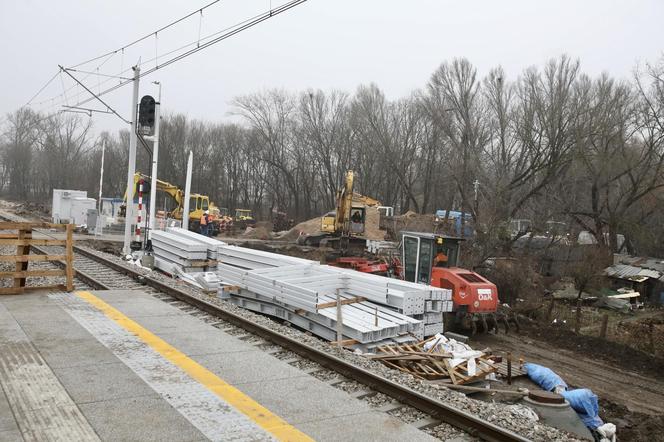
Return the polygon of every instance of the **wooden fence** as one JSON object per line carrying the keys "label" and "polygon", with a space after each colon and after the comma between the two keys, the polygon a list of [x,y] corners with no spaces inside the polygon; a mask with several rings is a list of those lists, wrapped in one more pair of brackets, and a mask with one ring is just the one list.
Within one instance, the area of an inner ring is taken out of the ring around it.
{"label": "wooden fence", "polygon": [[[0,263],[15,263],[15,269],[11,271],[0,271],[0,279],[13,279],[13,287],[0,287],[0,295],[7,294],[17,294],[37,290],[63,290],[70,291],[74,290],[73,281],[74,272],[73,263],[73,224],[36,223],[24,222],[0,222],[0,239],[0,245],[7,246],[16,246],[16,255],[0,255]],[[30,277],[58,277],[59,275],[65,277],[65,284],[61,284],[34,286],[26,287],[26,279]],[[65,246],[65,254],[48,255],[30,254],[30,246]],[[66,232],[66,239],[45,239],[32,237],[33,229],[45,229],[62,231]],[[45,261],[59,261],[65,263],[65,269],[41,270],[28,270],[29,262],[43,262]]]}

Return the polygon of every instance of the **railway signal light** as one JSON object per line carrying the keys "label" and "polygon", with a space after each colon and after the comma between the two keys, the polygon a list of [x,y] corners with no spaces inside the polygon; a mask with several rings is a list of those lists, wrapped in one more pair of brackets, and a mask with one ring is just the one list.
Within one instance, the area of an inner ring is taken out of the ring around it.
{"label": "railway signal light", "polygon": [[146,95],[141,98],[139,106],[139,113],[138,118],[139,130],[146,130],[147,127],[147,132],[151,132],[154,128],[155,122],[155,111],[156,109],[155,100],[151,95]]}

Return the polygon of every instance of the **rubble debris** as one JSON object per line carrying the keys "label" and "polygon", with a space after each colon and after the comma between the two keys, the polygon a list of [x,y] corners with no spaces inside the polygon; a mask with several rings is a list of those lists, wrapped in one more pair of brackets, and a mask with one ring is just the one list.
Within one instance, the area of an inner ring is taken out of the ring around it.
{"label": "rubble debris", "polygon": [[439,380],[446,380],[455,385],[460,385],[473,382],[491,377],[496,370],[492,355],[487,355],[483,352],[474,350],[468,345],[446,337],[440,333],[429,339],[411,344],[377,346],[375,354],[366,354],[368,358],[380,361],[390,367],[411,374],[418,379]]}

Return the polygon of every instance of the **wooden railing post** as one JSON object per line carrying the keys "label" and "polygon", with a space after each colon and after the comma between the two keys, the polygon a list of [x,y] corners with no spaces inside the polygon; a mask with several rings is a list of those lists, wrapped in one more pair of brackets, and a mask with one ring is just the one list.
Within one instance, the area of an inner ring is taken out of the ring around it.
{"label": "wooden railing post", "polygon": [[73,237],[73,224],[68,224],[66,230],[66,288],[68,292],[73,291],[74,287],[73,283],[74,269]]}
{"label": "wooden railing post", "polygon": [[[19,229],[17,237],[20,241],[21,240],[31,239],[31,229]],[[17,245],[17,249],[16,256],[21,256],[28,255],[30,250],[30,245]],[[28,267],[28,262],[17,261],[15,267],[16,272],[23,272],[27,271]],[[18,288],[25,287],[26,283],[26,277],[16,277],[13,284],[14,288]]]}

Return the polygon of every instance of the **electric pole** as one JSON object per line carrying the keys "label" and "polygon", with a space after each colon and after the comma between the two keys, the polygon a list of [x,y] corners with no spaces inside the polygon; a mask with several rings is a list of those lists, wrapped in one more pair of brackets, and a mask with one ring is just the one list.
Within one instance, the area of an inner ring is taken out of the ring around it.
{"label": "electric pole", "polygon": [[478,215],[478,194],[480,182],[476,179],[473,183],[474,191],[474,206],[475,218],[477,221]]}
{"label": "electric pole", "polygon": [[184,203],[184,209],[182,217],[182,228],[188,231],[189,220],[191,185],[192,174],[193,164],[193,153],[191,150],[189,153],[187,165],[187,171],[185,188]]}
{"label": "electric pole", "polygon": [[137,65],[133,67],[134,74],[133,83],[132,108],[132,116],[130,134],[128,168],[126,192],[126,200],[125,223],[123,251],[124,255],[128,255],[131,253],[130,242],[131,244],[132,223],[134,219],[133,200],[135,166],[136,160],[137,134],[137,112],[139,89],[140,67]]}
{"label": "electric pole", "polygon": [[97,223],[95,227],[95,236],[101,233],[99,231],[102,224],[101,219],[102,221],[102,196],[103,186],[104,166],[106,139],[102,139],[102,144],[101,163],[100,172],[99,193],[98,208],[97,219]]}
{"label": "electric pole", "polygon": [[151,240],[153,230],[156,226],[157,179],[158,165],[159,139],[160,118],[161,82],[156,81],[152,83],[159,85],[158,99],[155,104],[155,125],[153,139],[153,152],[151,176],[150,205],[148,238]]}

